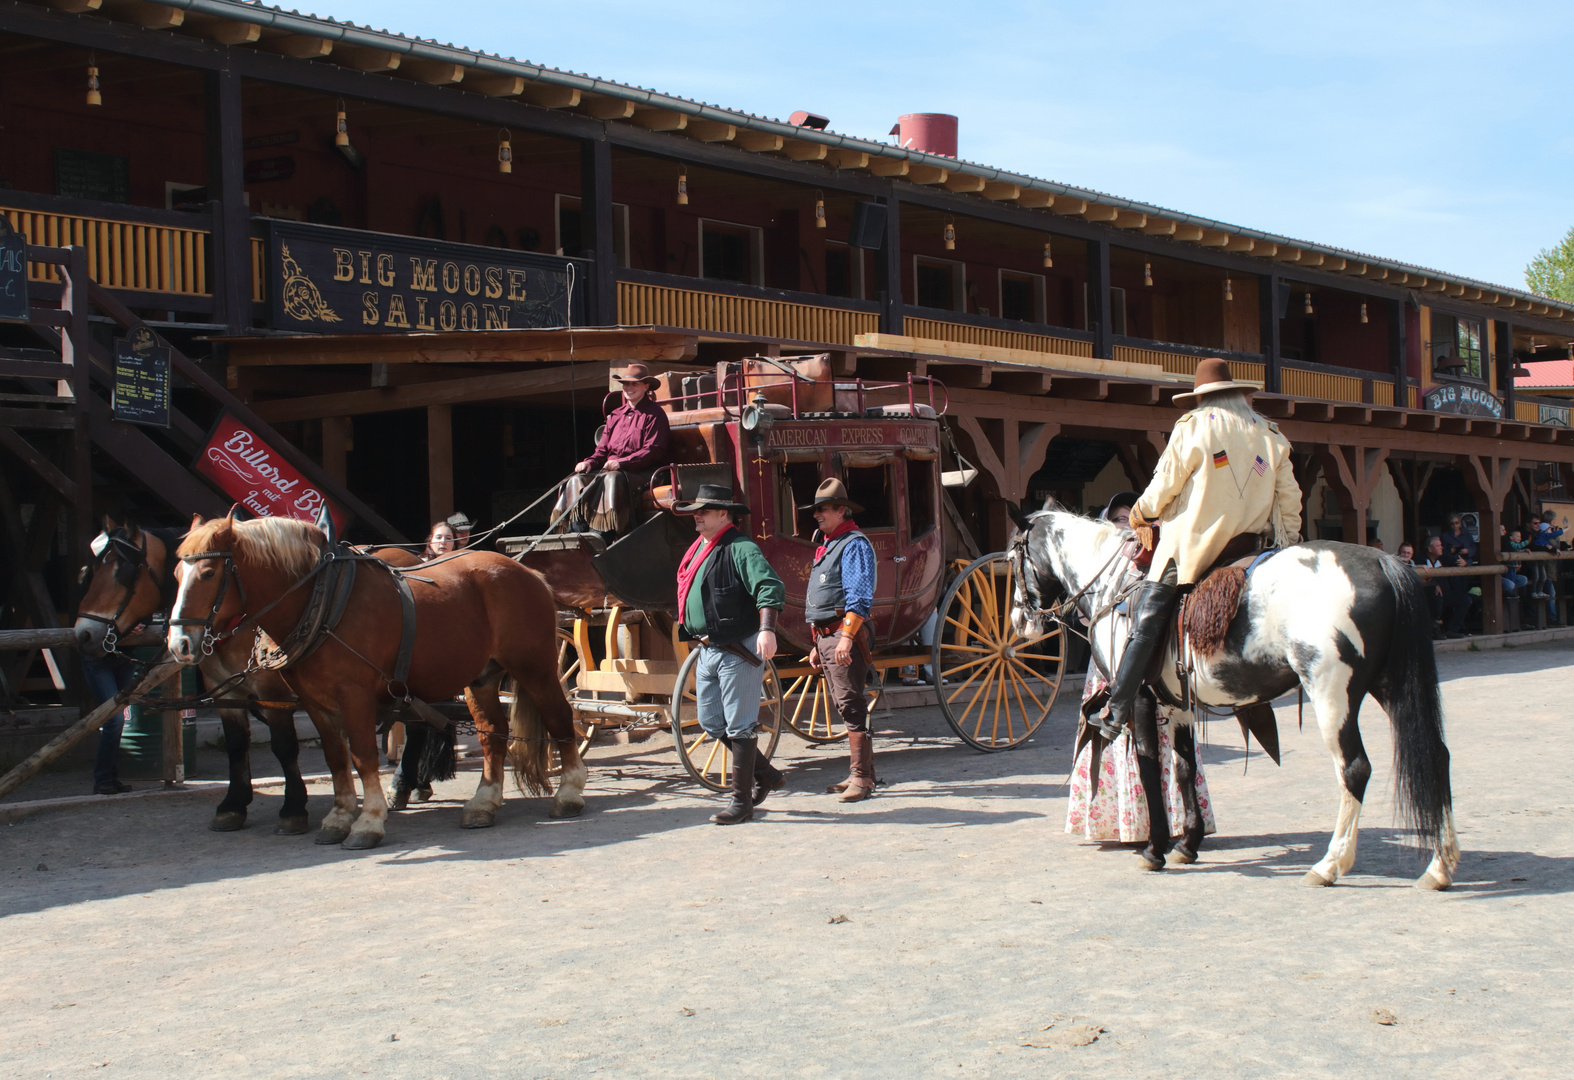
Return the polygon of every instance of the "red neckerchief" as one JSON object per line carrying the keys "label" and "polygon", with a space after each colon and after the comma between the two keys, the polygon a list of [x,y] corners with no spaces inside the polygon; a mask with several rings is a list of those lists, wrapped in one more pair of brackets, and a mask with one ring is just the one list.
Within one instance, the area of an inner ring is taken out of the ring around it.
{"label": "red neckerchief", "polygon": [[816,549],[814,559],[817,563],[824,556],[830,543],[845,534],[858,529],[857,522],[847,518],[843,523],[828,534],[822,534],[822,542]]}
{"label": "red neckerchief", "polygon": [[708,541],[702,536],[697,538],[687,551],[680,563],[677,582],[678,594],[678,617],[681,622],[686,610],[686,599],[699,568],[703,565],[708,554],[727,532],[736,527],[730,524]]}

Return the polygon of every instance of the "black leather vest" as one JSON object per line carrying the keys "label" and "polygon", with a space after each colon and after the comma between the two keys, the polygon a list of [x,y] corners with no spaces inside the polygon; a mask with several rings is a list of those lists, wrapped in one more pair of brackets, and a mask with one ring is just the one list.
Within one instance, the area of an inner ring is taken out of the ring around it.
{"label": "black leather vest", "polygon": [[827,544],[824,554],[816,559],[811,570],[805,598],[805,619],[812,624],[837,618],[845,609],[845,597],[841,572],[841,560],[848,543],[854,538],[862,535],[859,529],[852,529]]}
{"label": "black leather vest", "polygon": [[[738,573],[735,560],[730,550],[732,544],[744,537],[738,529],[732,527],[719,540],[710,557],[699,585],[708,638],[715,644],[730,644],[742,640],[758,629],[759,619],[753,596]],[[680,639],[692,641],[692,635],[680,625]]]}

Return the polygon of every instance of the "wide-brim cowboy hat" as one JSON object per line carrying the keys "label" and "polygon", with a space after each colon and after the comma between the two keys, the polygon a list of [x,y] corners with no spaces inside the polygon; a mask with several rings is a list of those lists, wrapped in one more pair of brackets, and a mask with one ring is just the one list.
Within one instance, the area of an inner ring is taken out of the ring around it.
{"label": "wide-brim cowboy hat", "polygon": [[621,383],[628,383],[643,382],[653,389],[659,388],[660,379],[651,374],[650,368],[644,363],[635,362],[628,365],[620,372],[615,372],[612,378]]}
{"label": "wide-brim cowboy hat", "polygon": [[732,492],[730,487],[717,484],[701,484],[694,500],[686,503],[678,503],[673,506],[674,513],[691,514],[704,509],[718,509],[748,514],[749,506],[732,501]]}
{"label": "wide-brim cowboy hat", "polygon": [[863,508],[848,497],[843,481],[834,477],[825,480],[817,487],[814,500],[800,509],[812,510],[819,506],[832,503],[844,505],[850,514],[857,514],[863,512]]}
{"label": "wide-brim cowboy hat", "polygon": [[1180,407],[1189,408],[1203,395],[1224,390],[1239,389],[1251,394],[1261,388],[1255,383],[1234,379],[1227,362],[1221,358],[1207,358],[1199,361],[1194,378],[1194,387],[1192,391],[1174,395],[1174,404]]}

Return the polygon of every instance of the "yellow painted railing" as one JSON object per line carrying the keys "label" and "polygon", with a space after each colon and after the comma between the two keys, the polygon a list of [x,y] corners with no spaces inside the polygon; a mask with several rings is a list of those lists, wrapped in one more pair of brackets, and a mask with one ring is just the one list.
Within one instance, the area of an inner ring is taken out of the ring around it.
{"label": "yellow painted railing", "polygon": [[1361,403],[1363,399],[1362,388],[1362,379],[1330,372],[1316,371],[1287,367],[1280,370],[1281,392],[1287,395],[1329,401]]}
{"label": "yellow painted railing", "polygon": [[266,301],[266,280],[267,276],[265,243],[261,238],[253,237],[250,240],[250,251],[252,275],[252,299],[256,304]]}
{"label": "yellow painted railing", "polygon": [[903,335],[918,338],[958,342],[976,345],[1088,357],[1093,355],[1093,343],[1044,335],[1002,330],[931,319],[907,316],[903,318]]}
{"label": "yellow painted railing", "polygon": [[[100,287],[194,296],[209,296],[206,266],[209,232],[205,230],[0,207],[14,229],[36,246],[83,246],[87,251],[89,275]],[[29,269],[30,280],[60,281],[59,269],[55,265],[32,263]]]}
{"label": "yellow painted railing", "polygon": [[[1155,366],[1169,374],[1194,375],[1199,357],[1192,355],[1126,346],[1114,346],[1114,360]],[[1229,359],[1228,363],[1233,377],[1240,380],[1263,383],[1265,376],[1264,364]]]}
{"label": "yellow painted railing", "polygon": [[875,313],[626,282],[618,282],[618,319],[621,325],[657,325],[851,346],[858,334],[877,332],[879,317]]}
{"label": "yellow painted railing", "polygon": [[1376,405],[1393,406],[1394,387],[1391,381],[1379,379],[1374,379],[1372,385],[1372,403]]}
{"label": "yellow painted railing", "polygon": [[1408,386],[1407,391],[1408,407],[1412,409],[1419,409],[1420,388],[1416,386]]}

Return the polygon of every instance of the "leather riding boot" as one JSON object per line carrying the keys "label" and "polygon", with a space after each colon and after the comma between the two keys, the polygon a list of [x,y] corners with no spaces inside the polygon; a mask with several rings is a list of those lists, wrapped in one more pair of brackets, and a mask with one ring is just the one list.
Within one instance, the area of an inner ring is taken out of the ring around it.
{"label": "leather riding boot", "polygon": [[731,800],[727,808],[711,817],[712,822],[719,825],[730,825],[750,821],[753,815],[752,787],[757,755],[756,738],[735,738],[728,740],[732,751]]}
{"label": "leather riding boot", "polygon": [[1130,722],[1137,695],[1144,682],[1155,653],[1168,634],[1179,597],[1178,585],[1161,581],[1144,582],[1134,606],[1133,626],[1110,689],[1110,698],[1104,711],[1096,719],[1103,738],[1113,741]]}
{"label": "leather riding boot", "polygon": [[753,776],[752,805],[759,806],[772,791],[779,790],[785,786],[785,778],[783,772],[775,768],[763,753],[756,752],[756,756]]}
{"label": "leather riding boot", "polygon": [[866,799],[872,794],[875,784],[872,739],[868,731],[848,731],[851,774],[839,801],[845,803],[857,802]]}

